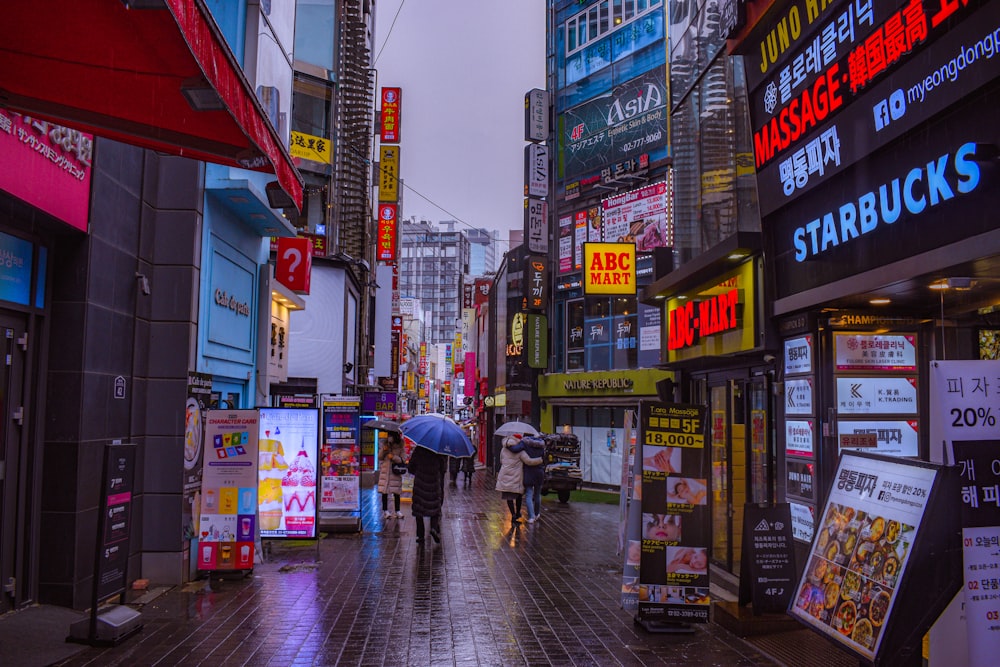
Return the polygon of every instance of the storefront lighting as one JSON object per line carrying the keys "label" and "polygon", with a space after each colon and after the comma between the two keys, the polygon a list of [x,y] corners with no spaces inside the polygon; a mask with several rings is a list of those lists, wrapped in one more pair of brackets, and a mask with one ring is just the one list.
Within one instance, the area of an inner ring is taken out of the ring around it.
{"label": "storefront lighting", "polygon": [[941,280],[936,282],[929,285],[929,288],[935,290],[945,290],[949,289],[949,286],[947,280]]}
{"label": "storefront lighting", "polygon": [[869,301],[870,305],[886,305],[891,303],[891,300],[888,298],[874,298]]}

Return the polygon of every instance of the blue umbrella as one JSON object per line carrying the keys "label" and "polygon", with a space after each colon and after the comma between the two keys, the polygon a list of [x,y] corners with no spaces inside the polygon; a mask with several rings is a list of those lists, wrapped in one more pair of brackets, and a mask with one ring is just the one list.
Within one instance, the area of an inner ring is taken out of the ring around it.
{"label": "blue umbrella", "polygon": [[469,438],[460,426],[450,418],[437,413],[430,413],[413,417],[402,423],[400,427],[402,433],[417,445],[426,448],[443,455],[460,458],[473,455],[476,451]]}

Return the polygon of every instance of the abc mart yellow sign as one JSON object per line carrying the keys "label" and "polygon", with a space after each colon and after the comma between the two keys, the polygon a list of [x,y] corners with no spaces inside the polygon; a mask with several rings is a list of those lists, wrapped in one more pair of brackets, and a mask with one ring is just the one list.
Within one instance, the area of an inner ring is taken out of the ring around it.
{"label": "abc mart yellow sign", "polygon": [[584,294],[589,295],[636,295],[636,247],[634,243],[589,243],[583,243],[584,265]]}

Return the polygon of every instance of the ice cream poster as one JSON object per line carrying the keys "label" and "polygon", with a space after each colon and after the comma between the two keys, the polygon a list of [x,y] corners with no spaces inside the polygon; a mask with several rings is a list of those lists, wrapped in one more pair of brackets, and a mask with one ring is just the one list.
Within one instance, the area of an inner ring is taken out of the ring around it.
{"label": "ice cream poster", "polygon": [[206,413],[204,428],[204,446],[203,469],[200,493],[195,498],[193,512],[199,517],[196,547],[196,561],[198,570],[239,570],[253,568],[256,525],[257,491],[256,468],[258,456],[258,414],[256,410],[211,410]]}
{"label": "ice cream poster", "polygon": [[258,486],[258,517],[261,537],[307,539],[316,537],[318,448],[319,436],[319,410],[312,408],[261,408],[259,427]]}

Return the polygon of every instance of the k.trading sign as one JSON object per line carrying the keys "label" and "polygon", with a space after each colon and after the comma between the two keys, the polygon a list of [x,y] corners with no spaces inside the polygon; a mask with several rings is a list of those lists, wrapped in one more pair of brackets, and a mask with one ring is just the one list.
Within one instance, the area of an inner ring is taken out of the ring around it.
{"label": "k.trading sign", "polygon": [[636,295],[636,269],[635,265],[636,247],[634,243],[584,243],[583,250],[585,267],[584,272],[584,293],[588,295],[596,294],[611,295]]}

